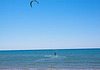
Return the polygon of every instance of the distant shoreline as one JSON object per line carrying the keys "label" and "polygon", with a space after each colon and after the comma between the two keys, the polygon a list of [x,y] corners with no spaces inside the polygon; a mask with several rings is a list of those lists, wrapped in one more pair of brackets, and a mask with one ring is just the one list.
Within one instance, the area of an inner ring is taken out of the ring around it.
{"label": "distant shoreline", "polygon": [[[33,50],[54,50],[52,49],[3,49],[5,50],[0,50],[1,51],[27,51],[30,50],[28,51]],[[100,49],[100,48],[71,48],[69,49],[53,49],[56,50],[88,50],[95,49],[93,50],[97,49]]]}

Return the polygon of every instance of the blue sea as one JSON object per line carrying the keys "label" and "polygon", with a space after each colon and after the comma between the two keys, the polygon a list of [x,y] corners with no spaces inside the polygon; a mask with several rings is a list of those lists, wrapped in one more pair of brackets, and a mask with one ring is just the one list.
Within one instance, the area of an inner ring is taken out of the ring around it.
{"label": "blue sea", "polygon": [[[0,70],[100,70],[100,49],[57,49],[53,50],[51,49],[49,50],[14,50],[4,51],[0,51]],[[56,55],[53,54],[56,53]]]}

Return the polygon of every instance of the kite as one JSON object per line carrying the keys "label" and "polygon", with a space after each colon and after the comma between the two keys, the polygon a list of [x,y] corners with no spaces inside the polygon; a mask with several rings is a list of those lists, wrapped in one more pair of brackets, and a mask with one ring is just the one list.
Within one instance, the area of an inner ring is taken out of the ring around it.
{"label": "kite", "polygon": [[35,0],[32,0],[30,3],[31,8],[32,6],[33,1],[37,2],[39,5],[39,2]]}

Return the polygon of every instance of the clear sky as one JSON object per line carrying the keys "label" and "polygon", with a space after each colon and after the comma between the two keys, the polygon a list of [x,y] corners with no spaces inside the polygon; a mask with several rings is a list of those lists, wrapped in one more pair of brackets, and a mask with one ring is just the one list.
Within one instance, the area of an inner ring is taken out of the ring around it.
{"label": "clear sky", "polygon": [[0,0],[0,50],[8,49],[46,49],[50,48],[53,49],[58,48],[56,49],[62,48],[60,49],[75,48],[100,48],[100,0],[36,0],[40,3],[38,6],[38,4],[34,2],[33,4],[33,8],[30,7],[30,1],[32,0]]}

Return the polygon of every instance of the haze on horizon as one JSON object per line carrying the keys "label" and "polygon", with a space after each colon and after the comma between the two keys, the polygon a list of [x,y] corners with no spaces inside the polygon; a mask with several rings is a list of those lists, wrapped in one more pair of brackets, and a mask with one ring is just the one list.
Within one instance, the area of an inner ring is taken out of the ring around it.
{"label": "haze on horizon", "polygon": [[33,8],[30,7],[30,1],[32,0],[0,0],[0,50],[8,50],[15,49],[13,50],[20,49],[59,49],[78,48],[100,48],[100,0],[59,0],[37,0],[40,4],[33,3]]}

